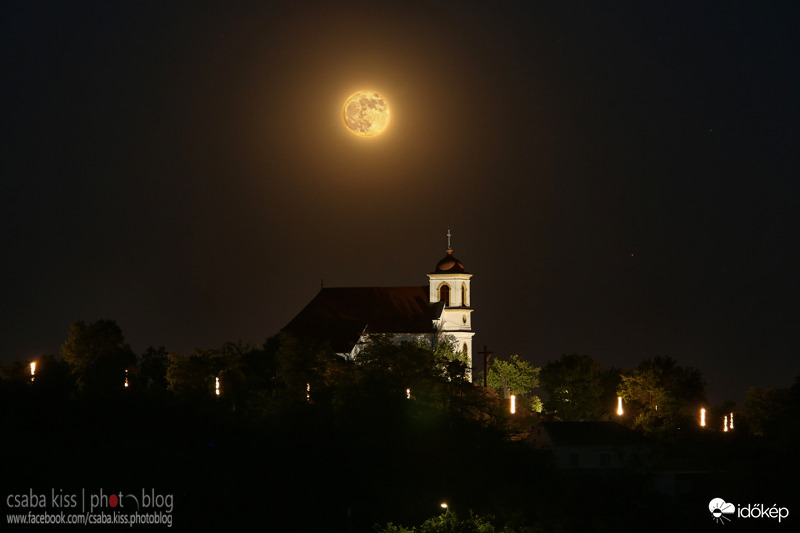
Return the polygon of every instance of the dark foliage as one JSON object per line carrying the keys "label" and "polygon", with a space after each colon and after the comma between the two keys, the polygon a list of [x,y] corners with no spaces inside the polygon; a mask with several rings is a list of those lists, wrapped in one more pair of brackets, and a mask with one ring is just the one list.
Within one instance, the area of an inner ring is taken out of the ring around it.
{"label": "dark foliage", "polygon": [[[683,432],[675,439],[653,441],[654,466],[636,470],[567,472],[554,468],[549,455],[508,439],[508,418],[497,395],[456,378],[461,372],[443,352],[419,344],[392,344],[379,339],[364,350],[361,365],[342,360],[326,347],[280,334],[255,347],[231,343],[184,357],[151,347],[129,371],[131,386],[112,395],[76,394],[81,376],[57,357],[42,358],[34,383],[21,367],[5,369],[0,389],[5,434],[3,483],[7,493],[37,489],[132,491],[152,488],[175,496],[174,526],[177,530],[250,529],[305,531],[356,531],[391,530],[387,523],[415,526],[418,531],[516,531],[523,532],[672,530],[680,526],[710,523],[706,502],[716,496],[762,498],[765,485],[776,502],[796,495],[794,477],[798,466],[794,450],[800,442],[796,430],[758,436],[712,432]],[[658,492],[656,466],[690,458],[703,466],[690,488],[666,494]],[[221,395],[214,395],[214,377],[221,377]],[[448,502],[451,515],[442,516],[441,502]]]}

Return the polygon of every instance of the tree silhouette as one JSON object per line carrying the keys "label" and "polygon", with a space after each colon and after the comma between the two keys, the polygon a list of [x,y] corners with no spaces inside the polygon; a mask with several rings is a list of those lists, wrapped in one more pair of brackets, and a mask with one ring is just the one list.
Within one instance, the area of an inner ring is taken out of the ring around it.
{"label": "tree silhouette", "polygon": [[620,373],[615,369],[606,370],[589,355],[571,354],[561,356],[560,360],[548,362],[543,368],[541,374],[541,387],[548,393],[549,398],[545,405],[548,411],[554,411],[558,417],[565,421],[597,421],[605,418],[613,407]]}
{"label": "tree silhouette", "polygon": [[79,322],[71,324],[66,341],[62,344],[61,355],[76,380],[77,387],[81,393],[105,396],[110,395],[114,396],[123,393],[127,369],[134,367],[136,359],[130,347],[126,344],[120,327],[113,320],[99,320],[89,324]]}

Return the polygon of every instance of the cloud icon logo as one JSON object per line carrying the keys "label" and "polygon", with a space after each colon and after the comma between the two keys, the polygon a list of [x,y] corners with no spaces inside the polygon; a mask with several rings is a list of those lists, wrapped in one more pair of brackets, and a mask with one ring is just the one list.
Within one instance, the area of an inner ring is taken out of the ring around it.
{"label": "cloud icon logo", "polygon": [[730,518],[723,515],[735,513],[736,509],[734,504],[725,502],[722,498],[714,498],[709,503],[709,510],[712,514],[714,521],[724,524],[725,521],[730,521]]}

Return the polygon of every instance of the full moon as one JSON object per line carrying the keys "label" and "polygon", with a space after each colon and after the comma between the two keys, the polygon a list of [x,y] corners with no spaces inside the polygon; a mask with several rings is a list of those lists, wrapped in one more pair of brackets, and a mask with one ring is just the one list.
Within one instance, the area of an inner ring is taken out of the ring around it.
{"label": "full moon", "polygon": [[349,131],[356,135],[365,137],[377,135],[385,129],[389,121],[389,109],[387,103],[376,91],[359,91],[348,98],[344,105],[343,112],[344,121]]}

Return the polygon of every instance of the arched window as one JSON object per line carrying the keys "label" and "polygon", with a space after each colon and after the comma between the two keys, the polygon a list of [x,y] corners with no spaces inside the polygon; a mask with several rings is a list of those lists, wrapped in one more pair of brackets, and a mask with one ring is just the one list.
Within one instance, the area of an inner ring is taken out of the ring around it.
{"label": "arched window", "polygon": [[466,307],[468,306],[467,297],[467,288],[465,283],[462,283],[461,288],[461,298],[462,306]]}
{"label": "arched window", "polygon": [[445,303],[446,306],[450,306],[450,286],[444,282],[439,289],[439,300]]}

